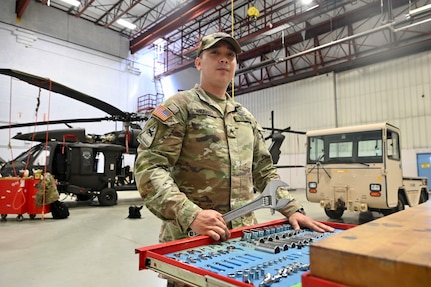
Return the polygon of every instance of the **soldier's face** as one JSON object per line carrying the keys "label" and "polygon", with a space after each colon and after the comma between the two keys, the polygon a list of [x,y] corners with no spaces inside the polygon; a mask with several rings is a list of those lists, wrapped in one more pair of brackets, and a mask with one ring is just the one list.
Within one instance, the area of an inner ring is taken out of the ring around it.
{"label": "soldier's face", "polygon": [[197,58],[195,62],[196,67],[201,73],[201,80],[218,82],[226,86],[228,85],[235,73],[237,63],[237,59],[235,51],[233,47],[229,43],[224,41],[221,41],[209,49],[203,51],[200,57]]}

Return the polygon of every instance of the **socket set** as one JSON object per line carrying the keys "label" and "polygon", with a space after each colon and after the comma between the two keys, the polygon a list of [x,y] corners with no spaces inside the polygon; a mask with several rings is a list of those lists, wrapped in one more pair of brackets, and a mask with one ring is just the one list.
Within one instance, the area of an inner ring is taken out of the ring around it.
{"label": "socket set", "polygon": [[231,232],[232,237],[228,240],[223,242],[215,242],[206,236],[175,241],[168,243],[155,245],[153,249],[147,248],[136,249],[136,252],[144,256],[141,269],[151,269],[177,280],[193,286],[232,286],[281,287],[294,286],[300,283],[302,275],[309,270],[310,265],[309,254],[309,246],[314,242],[342,231],[347,228],[337,224],[335,233],[320,233],[308,230],[294,231],[285,219],[246,228],[237,229]]}

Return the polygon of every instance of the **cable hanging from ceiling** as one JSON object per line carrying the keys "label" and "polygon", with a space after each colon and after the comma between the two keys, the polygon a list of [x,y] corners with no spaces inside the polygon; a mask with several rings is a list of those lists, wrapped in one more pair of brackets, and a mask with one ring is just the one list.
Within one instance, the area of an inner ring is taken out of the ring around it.
{"label": "cable hanging from ceiling", "polygon": [[[234,0],[231,0],[231,33],[232,37],[235,37],[234,32]],[[231,95],[233,100],[234,100],[235,94],[235,73],[232,78],[231,89]]]}

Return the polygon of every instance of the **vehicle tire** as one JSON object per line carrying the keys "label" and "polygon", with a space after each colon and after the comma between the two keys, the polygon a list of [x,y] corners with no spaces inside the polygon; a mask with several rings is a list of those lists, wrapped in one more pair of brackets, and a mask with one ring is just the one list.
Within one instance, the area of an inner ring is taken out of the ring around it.
{"label": "vehicle tire", "polygon": [[398,195],[398,199],[397,206],[393,208],[387,209],[381,209],[382,214],[385,216],[395,213],[399,211],[401,211],[405,209],[406,202],[403,195],[401,193],[399,194]]}
{"label": "vehicle tire", "polygon": [[100,205],[105,206],[112,206],[116,204],[117,202],[118,196],[116,190],[111,188],[105,188],[101,190],[99,195],[98,196],[98,200]]}
{"label": "vehicle tire", "polygon": [[395,212],[401,211],[405,209],[406,202],[403,195],[401,194],[399,194],[398,197],[398,203],[396,207],[395,208]]}
{"label": "vehicle tire", "polygon": [[327,216],[332,219],[340,219],[342,216],[344,212],[344,209],[340,208],[335,209],[337,210],[332,210],[325,208],[324,210]]}
{"label": "vehicle tire", "polygon": [[422,189],[421,192],[419,200],[419,204],[426,202],[428,199],[428,195],[426,190]]}

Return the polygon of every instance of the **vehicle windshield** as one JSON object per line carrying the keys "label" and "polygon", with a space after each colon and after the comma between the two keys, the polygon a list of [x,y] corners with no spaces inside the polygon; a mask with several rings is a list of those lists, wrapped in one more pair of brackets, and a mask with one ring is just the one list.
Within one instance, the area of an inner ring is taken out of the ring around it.
{"label": "vehicle windshield", "polygon": [[308,138],[307,161],[308,164],[323,163],[358,163],[362,164],[369,163],[383,163],[382,136],[382,130],[377,130],[375,131],[348,133],[314,136]]}

